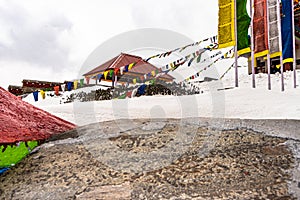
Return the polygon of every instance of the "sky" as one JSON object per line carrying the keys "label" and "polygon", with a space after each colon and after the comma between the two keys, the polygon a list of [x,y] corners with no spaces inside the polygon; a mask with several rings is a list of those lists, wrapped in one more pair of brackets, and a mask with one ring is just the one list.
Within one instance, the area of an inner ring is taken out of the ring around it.
{"label": "sky", "polygon": [[186,0],[182,1],[166,0],[93,0],[86,1],[80,0],[45,0],[41,1],[37,0],[0,0],[0,67],[1,71],[0,76],[0,86],[7,89],[8,85],[22,85],[22,80],[27,79],[51,81],[60,81],[71,80],[76,78],[81,67],[89,55],[100,45],[117,35],[133,30],[145,28],[153,28],[164,29],[176,32],[185,36],[194,41],[197,41],[217,34],[218,8],[218,1],[196,0]]}

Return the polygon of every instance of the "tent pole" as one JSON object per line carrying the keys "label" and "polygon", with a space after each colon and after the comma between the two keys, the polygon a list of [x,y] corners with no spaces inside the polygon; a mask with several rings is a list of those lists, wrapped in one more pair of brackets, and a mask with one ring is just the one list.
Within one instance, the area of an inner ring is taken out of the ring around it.
{"label": "tent pole", "polygon": [[236,0],[234,0],[234,27],[235,43],[234,49],[235,65],[235,87],[236,87],[240,86],[238,84],[238,60],[237,45],[238,45],[237,32],[237,4]]}
{"label": "tent pole", "polygon": [[269,50],[267,56],[267,66],[268,70],[267,68],[268,72],[268,90],[271,90],[271,79],[270,72],[271,68],[270,55],[270,39],[269,24],[270,26],[269,20],[270,22],[269,15],[269,4],[267,0],[266,4],[267,2],[266,16],[267,14],[267,31],[268,35],[267,33],[268,39],[268,48]]}
{"label": "tent pole", "polygon": [[256,87],[255,80],[255,70],[254,61],[255,63],[254,58],[255,60],[254,55],[254,28],[253,26],[254,22],[253,24],[254,12],[254,7],[253,0],[250,0],[250,7],[251,23],[251,63],[252,79],[252,87],[254,88]]}
{"label": "tent pole", "polygon": [[278,23],[279,37],[279,46],[281,54],[280,57],[280,61],[281,77],[281,91],[284,91],[284,81],[283,70],[284,72],[283,67],[283,63],[282,46],[282,42],[281,25],[281,18],[280,7],[279,0],[277,2],[277,9],[278,7],[277,12]]}
{"label": "tent pole", "polygon": [[271,72],[271,64],[270,57],[270,53],[268,53],[267,56],[267,60],[268,70],[267,68],[268,72],[268,90],[271,90],[271,77],[270,72],[271,74],[270,70]]}
{"label": "tent pole", "polygon": [[297,85],[296,74],[296,52],[295,47],[296,49],[295,38],[295,29],[294,14],[294,5],[293,0],[291,0],[292,12],[292,33],[293,49],[293,67],[294,83],[294,87],[295,89]]}

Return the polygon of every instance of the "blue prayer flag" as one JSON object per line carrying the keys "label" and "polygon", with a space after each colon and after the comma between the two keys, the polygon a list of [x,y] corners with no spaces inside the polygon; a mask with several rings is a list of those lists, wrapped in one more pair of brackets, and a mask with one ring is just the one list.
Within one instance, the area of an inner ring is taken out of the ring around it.
{"label": "blue prayer flag", "polygon": [[34,93],[33,91],[34,100],[37,101],[38,101],[38,97],[39,91],[35,91]]}
{"label": "blue prayer flag", "polygon": [[69,82],[68,81],[67,86],[68,91],[71,91],[72,90],[73,82]]}
{"label": "blue prayer flag", "polygon": [[290,0],[282,0],[282,14],[281,23],[282,43],[282,49],[283,63],[290,62],[292,62],[293,56],[293,42],[292,23],[292,11],[293,13],[292,6],[292,1]]}

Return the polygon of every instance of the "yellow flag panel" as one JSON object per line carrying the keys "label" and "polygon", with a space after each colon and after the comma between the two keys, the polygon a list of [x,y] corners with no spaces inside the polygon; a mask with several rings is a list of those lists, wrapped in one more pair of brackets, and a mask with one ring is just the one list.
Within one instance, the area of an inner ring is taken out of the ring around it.
{"label": "yellow flag panel", "polygon": [[219,48],[224,48],[235,45],[235,30],[234,32],[235,24],[234,16],[235,18],[234,9],[234,0],[219,0],[219,10],[218,29],[218,38]]}

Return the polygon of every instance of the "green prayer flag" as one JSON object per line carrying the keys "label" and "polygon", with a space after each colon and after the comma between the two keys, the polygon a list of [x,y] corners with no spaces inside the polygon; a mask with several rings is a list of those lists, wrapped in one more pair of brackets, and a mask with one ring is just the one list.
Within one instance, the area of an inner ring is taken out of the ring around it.
{"label": "green prayer flag", "polygon": [[201,53],[197,58],[197,62],[198,64],[201,60]]}
{"label": "green prayer flag", "polygon": [[126,98],[126,94],[124,94],[120,96],[119,95],[118,99],[125,99]]}
{"label": "green prayer flag", "polygon": [[150,84],[153,85],[155,84],[155,80],[153,79],[154,80],[150,80]]}
{"label": "green prayer flag", "polygon": [[111,69],[109,72],[110,77],[112,78],[114,72],[115,71]]}
{"label": "green prayer flag", "polygon": [[84,84],[84,79],[80,79],[80,86],[83,86]]}
{"label": "green prayer flag", "polygon": [[237,12],[237,50],[241,50],[249,47],[250,45],[248,35],[248,31],[251,20],[247,12],[246,5],[247,7],[247,0],[237,0],[237,4],[236,8]]}

